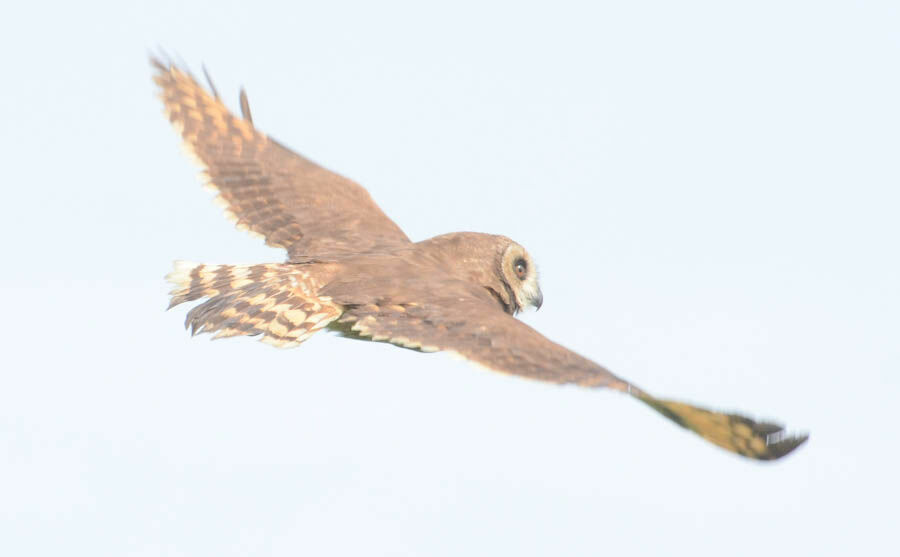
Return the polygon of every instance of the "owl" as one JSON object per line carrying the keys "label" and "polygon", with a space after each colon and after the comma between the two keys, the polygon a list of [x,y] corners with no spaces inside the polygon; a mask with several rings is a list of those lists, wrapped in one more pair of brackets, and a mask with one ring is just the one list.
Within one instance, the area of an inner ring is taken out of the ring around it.
{"label": "owl", "polygon": [[250,265],[217,265],[177,262],[168,277],[173,286],[170,306],[199,301],[187,314],[186,325],[193,333],[211,333],[216,338],[246,335],[280,348],[295,347],[325,328],[345,337],[387,343],[422,352],[449,351],[491,370],[552,383],[616,390],[634,398],[666,418],[726,450],[756,460],[771,460],[783,457],[805,442],[809,436],[787,434],[782,426],[653,396],[603,367],[550,340],[515,317],[524,308],[539,308],[544,301],[534,260],[523,247],[506,236],[468,232],[449,233],[414,243],[375,203],[363,187],[290,150],[254,127],[245,91],[240,92],[241,117],[229,112],[209,79],[209,91],[188,72],[172,63],[151,59],[166,114],[182,138],[185,147],[203,169],[204,179],[227,216],[237,227],[287,252],[285,262]]}

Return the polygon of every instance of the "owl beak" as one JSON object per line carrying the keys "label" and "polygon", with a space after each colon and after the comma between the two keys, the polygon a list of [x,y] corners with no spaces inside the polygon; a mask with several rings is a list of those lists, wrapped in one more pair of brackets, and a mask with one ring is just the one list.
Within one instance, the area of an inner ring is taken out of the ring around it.
{"label": "owl beak", "polygon": [[536,311],[540,309],[543,303],[543,295],[539,288],[537,294],[533,299],[532,302],[534,306]]}

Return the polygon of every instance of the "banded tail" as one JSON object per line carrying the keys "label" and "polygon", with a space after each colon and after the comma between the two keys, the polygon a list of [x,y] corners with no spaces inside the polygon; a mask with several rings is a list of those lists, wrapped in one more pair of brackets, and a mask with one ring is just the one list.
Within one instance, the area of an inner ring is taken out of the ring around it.
{"label": "banded tail", "polygon": [[285,348],[297,346],[317,331],[339,317],[344,311],[328,297],[317,296],[319,285],[314,277],[297,265],[284,264],[232,265],[208,265],[176,260],[174,270],[165,277],[175,286],[171,291],[170,308],[185,302],[206,298],[206,300],[192,308],[186,316],[185,327],[191,329],[191,334],[214,333],[213,339],[240,335],[261,336],[260,340],[278,347]]}

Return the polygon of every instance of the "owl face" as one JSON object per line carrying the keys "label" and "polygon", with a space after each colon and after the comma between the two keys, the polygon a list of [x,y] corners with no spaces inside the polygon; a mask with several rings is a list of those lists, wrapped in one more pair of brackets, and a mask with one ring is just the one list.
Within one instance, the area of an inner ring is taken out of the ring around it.
{"label": "owl face", "polygon": [[504,251],[501,262],[501,271],[504,281],[513,293],[518,309],[532,307],[536,310],[542,306],[543,296],[539,286],[537,269],[532,258],[522,246],[513,242]]}

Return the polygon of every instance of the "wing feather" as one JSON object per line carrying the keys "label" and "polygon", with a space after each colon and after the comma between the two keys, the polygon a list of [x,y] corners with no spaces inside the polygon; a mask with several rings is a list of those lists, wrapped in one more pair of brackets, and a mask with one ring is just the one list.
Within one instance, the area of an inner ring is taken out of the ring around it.
{"label": "wing feather", "polygon": [[245,91],[241,91],[240,102],[243,118],[235,117],[219,99],[214,88],[212,95],[187,72],[171,64],[151,59],[156,71],[155,77],[168,117],[179,132],[187,149],[204,168],[209,185],[218,193],[217,202],[225,207],[227,216],[232,217],[237,227],[263,236],[267,244],[288,250],[290,260],[327,254],[360,253],[408,244],[409,240],[399,227],[382,212],[365,189],[354,182],[328,170],[291,151],[254,128]]}
{"label": "wing feather", "polygon": [[585,387],[606,387],[629,394],[677,424],[696,433],[708,441],[731,452],[757,460],[772,460],[785,456],[807,440],[807,435],[788,435],[781,425],[753,420],[740,414],[719,412],[681,402],[657,398],[614,374],[604,367],[548,339],[524,323],[480,301],[457,300],[456,304],[443,300],[432,303],[383,306],[373,304],[347,308],[344,316],[330,327],[348,336],[394,343],[404,347],[428,351],[450,351],[491,370],[559,384],[572,384]]}

